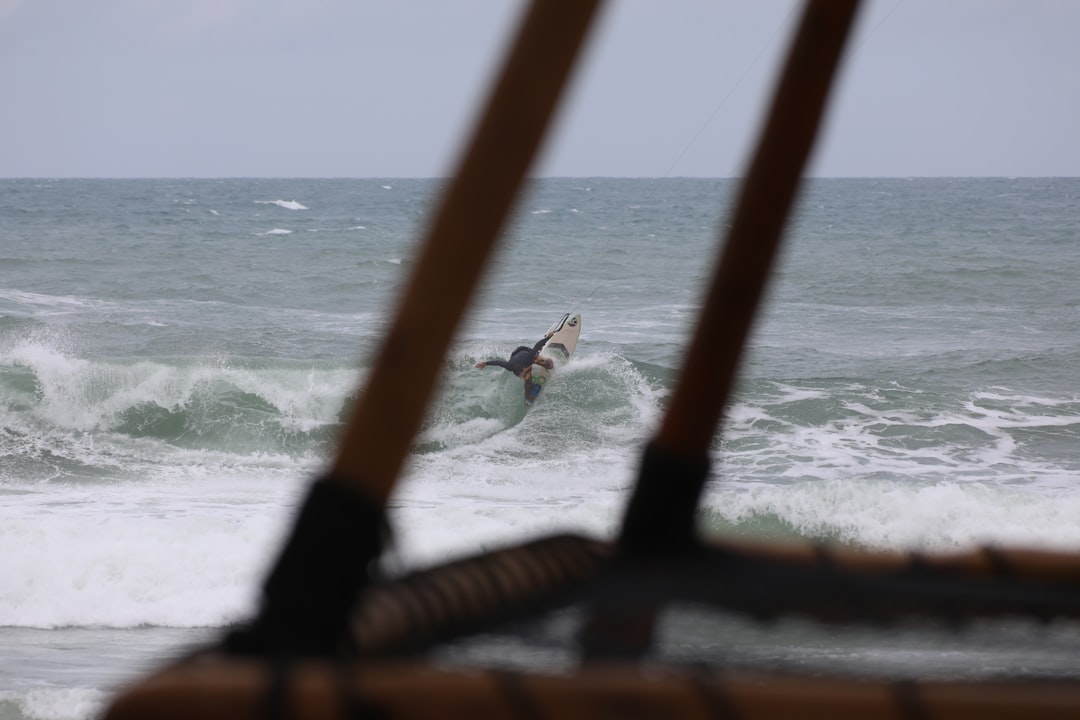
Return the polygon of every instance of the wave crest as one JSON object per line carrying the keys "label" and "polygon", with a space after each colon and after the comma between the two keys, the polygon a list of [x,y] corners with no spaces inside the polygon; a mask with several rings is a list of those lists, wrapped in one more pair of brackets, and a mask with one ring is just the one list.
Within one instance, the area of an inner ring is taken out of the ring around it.
{"label": "wave crest", "polygon": [[340,426],[348,391],[353,388],[355,371],[349,368],[280,361],[232,361],[216,359],[91,360],[75,358],[39,343],[16,346],[0,360],[0,397],[14,426],[38,433],[115,433],[135,439],[157,439],[177,446],[255,452],[307,452],[330,441]]}

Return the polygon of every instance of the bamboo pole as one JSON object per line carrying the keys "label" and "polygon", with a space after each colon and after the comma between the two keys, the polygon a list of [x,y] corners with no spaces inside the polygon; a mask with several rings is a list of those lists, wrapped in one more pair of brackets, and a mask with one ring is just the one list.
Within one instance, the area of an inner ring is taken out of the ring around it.
{"label": "bamboo pole", "polygon": [[739,364],[798,185],[824,111],[828,93],[857,6],[858,0],[811,0],[806,4],[798,32],[790,51],[766,123],[742,187],[739,203],[720,260],[714,273],[672,401],[644,459],[635,492],[628,507],[621,540],[626,549],[653,551],[672,545],[682,545],[693,538],[693,516],[708,469],[708,451],[734,383]]}
{"label": "bamboo pole", "polygon": [[369,580],[368,565],[381,554],[385,506],[424,415],[451,340],[542,139],[600,0],[533,0],[474,134],[423,244],[420,257],[364,389],[348,423],[329,474],[312,485],[294,521],[293,528],[265,582],[259,611],[253,621],[227,634],[222,647],[232,654],[270,656],[284,653],[318,656],[340,654],[346,646],[350,612]]}
{"label": "bamboo pole", "polygon": [[[588,667],[568,676],[489,671],[454,671],[407,663],[348,668],[320,663],[298,663],[283,669],[275,679],[261,664],[233,662],[227,666],[213,661],[171,669],[118,700],[107,715],[110,720],[187,720],[191,718],[240,720],[273,717],[302,717],[308,720],[336,720],[360,717],[424,718],[428,720],[474,718],[559,718],[563,720],[616,720],[633,717],[642,720],[774,719],[837,720],[941,718],[952,720],[1072,720],[1080,715],[1080,683],[1070,680],[980,682],[861,679],[656,669],[617,664]],[[266,704],[272,692],[281,702],[272,712]]]}

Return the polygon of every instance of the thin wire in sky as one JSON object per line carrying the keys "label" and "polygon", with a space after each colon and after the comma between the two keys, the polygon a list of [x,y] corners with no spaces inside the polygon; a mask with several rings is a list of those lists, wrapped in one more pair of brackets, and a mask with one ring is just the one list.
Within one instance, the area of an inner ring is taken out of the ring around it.
{"label": "thin wire in sky", "polygon": [[[689,150],[698,140],[719,113],[731,96],[769,48],[773,46],[782,29],[789,24],[798,4],[793,4],[784,19],[780,22],[767,43],[763,45],[756,56],[750,64],[746,66],[734,84],[724,96],[707,119],[684,147],[666,171],[663,177],[668,177]],[[892,7],[874,26],[871,30],[860,37],[856,43],[848,48],[845,52],[843,60],[861,48],[869,39],[891,16],[905,0],[896,0]]]}
{"label": "thin wire in sky", "polygon": [[682,159],[688,151],[697,141],[719,113],[731,96],[740,85],[750,71],[759,61],[767,49],[774,45],[781,29],[788,25],[797,5],[793,4],[784,19],[780,22],[770,38],[761,48],[756,56],[750,64],[746,66],[735,82],[696,133],[685,145],[682,150],[671,164],[663,176],[668,178],[674,168]]}
{"label": "thin wire in sky", "polygon": [[887,13],[866,33],[861,35],[853,45],[847,49],[842,57],[842,61],[846,61],[848,57],[852,55],[864,45],[870,38],[889,18],[905,0],[897,0]]}

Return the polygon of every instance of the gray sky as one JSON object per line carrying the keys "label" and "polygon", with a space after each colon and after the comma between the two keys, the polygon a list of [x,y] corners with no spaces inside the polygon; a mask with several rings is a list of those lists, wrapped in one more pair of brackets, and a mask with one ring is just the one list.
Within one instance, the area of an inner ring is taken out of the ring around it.
{"label": "gray sky", "polygon": [[[448,174],[525,4],[500,0],[0,0],[0,177],[178,177],[264,176],[430,177]],[[875,0],[864,3],[811,173],[821,176],[1080,176],[1080,3],[1073,0]],[[608,0],[535,174],[563,176],[739,176],[801,6],[786,0]]]}

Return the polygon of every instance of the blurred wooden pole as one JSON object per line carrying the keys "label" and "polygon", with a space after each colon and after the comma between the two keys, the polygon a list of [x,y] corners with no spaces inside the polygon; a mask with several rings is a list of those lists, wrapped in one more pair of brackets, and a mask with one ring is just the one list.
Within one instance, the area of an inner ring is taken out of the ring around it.
{"label": "blurred wooden pole", "polygon": [[695,458],[706,455],[730,393],[755,314],[759,305],[801,177],[816,136],[830,87],[857,4],[857,0],[818,0],[808,3],[762,135],[741,192],[741,196],[718,268],[714,275],[676,391],[655,441],[662,447],[682,457]]}
{"label": "blurred wooden pole", "polygon": [[781,236],[824,111],[828,93],[858,4],[857,0],[810,0],[807,4],[772,103],[771,110],[743,185],[730,231],[708,292],[674,396],[647,453],[627,514],[622,537],[625,546],[643,549],[654,543],[665,545],[684,543],[692,534],[693,516],[707,474],[709,449],[732,389],[745,345],[781,240]]}
{"label": "blurred wooden pole", "polygon": [[600,0],[533,0],[460,167],[437,212],[396,315],[339,445],[339,451],[327,475],[313,483],[293,522],[292,529],[263,586],[261,606],[253,620],[227,633],[221,646],[230,654],[268,657],[284,654],[327,657],[342,653],[347,645],[350,612],[370,580],[369,566],[382,552],[385,505],[416,435],[444,364],[449,345],[537,150]]}

